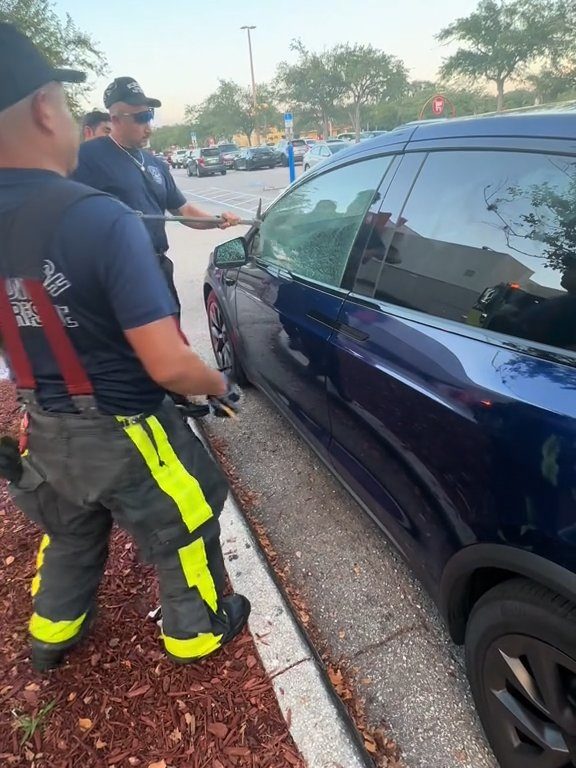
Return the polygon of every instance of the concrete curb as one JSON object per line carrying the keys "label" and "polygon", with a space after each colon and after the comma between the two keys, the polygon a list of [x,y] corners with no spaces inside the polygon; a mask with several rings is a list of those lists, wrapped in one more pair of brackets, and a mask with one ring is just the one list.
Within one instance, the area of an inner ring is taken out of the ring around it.
{"label": "concrete curb", "polygon": [[[358,745],[356,735],[326,679],[315,653],[302,633],[290,607],[278,587],[267,560],[236,502],[229,496],[221,516],[222,544],[229,577],[235,590],[247,596],[253,605],[249,626],[264,667],[270,677],[279,705],[295,743],[309,768],[369,768],[370,764]],[[191,425],[206,446],[206,441],[196,425]]]}

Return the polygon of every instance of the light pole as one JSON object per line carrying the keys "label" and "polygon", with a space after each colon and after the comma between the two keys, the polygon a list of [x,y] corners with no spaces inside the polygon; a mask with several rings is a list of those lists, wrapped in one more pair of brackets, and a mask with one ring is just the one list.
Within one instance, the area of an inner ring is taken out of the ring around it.
{"label": "light pole", "polygon": [[253,100],[255,120],[255,125],[256,141],[259,146],[260,143],[260,135],[258,125],[258,113],[257,94],[254,70],[252,47],[251,40],[251,31],[257,28],[253,25],[251,26],[245,25],[240,28],[247,31],[249,51],[251,75]]}

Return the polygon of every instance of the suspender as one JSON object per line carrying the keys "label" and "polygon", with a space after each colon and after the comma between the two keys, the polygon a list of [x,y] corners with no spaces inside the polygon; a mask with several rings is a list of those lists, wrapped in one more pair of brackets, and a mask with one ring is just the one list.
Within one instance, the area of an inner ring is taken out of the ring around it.
{"label": "suspender", "polygon": [[0,329],[16,380],[17,386],[24,400],[32,398],[37,386],[32,364],[25,347],[20,329],[10,301],[6,280],[18,280],[34,306],[42,327],[43,334],[55,360],[67,392],[79,411],[95,410],[93,386],[51,299],[44,285],[43,263],[49,246],[65,211],[76,202],[89,197],[103,194],[83,185],[63,179],[58,179],[46,184],[15,211],[0,217],[1,248],[0,253]]}

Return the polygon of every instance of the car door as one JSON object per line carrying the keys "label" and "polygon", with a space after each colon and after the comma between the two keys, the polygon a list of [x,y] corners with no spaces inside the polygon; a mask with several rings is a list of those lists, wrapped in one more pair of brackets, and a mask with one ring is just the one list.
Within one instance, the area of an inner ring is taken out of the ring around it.
{"label": "car door", "polygon": [[251,242],[252,261],[239,271],[236,288],[236,312],[243,362],[251,379],[271,396],[315,442],[327,445],[329,431],[325,387],[326,366],[325,362],[326,344],[343,305],[346,293],[341,286],[345,270],[359,227],[377,189],[388,161],[377,158],[359,161],[304,178],[302,182],[291,188],[266,214],[258,232]]}
{"label": "car door", "polygon": [[507,139],[491,139],[494,146],[407,154],[374,219],[373,230],[339,320],[357,336],[335,333],[330,340],[328,387],[333,429],[332,458],[341,473],[434,590],[451,552],[478,540],[521,541],[574,509],[573,501],[561,496],[542,474],[547,439],[566,446],[574,444],[574,371],[546,369],[539,357],[567,361],[567,350],[576,348],[576,267],[560,256],[570,251],[574,231],[567,227],[566,211],[574,212],[576,158],[561,154],[553,141],[549,152],[516,145]]}

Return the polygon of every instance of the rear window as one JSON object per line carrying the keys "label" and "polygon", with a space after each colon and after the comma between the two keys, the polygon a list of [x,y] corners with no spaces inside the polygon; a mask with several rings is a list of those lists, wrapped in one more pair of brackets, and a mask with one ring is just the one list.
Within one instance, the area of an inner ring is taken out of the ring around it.
{"label": "rear window", "polygon": [[292,141],[292,145],[295,146],[307,146],[306,142],[304,140],[300,139],[297,139]]}
{"label": "rear window", "polygon": [[344,142],[340,144],[329,144],[328,147],[331,153],[334,154],[343,149],[347,146]]}
{"label": "rear window", "polygon": [[220,145],[218,148],[220,152],[224,153],[228,152],[237,151],[238,149],[237,145],[233,144],[223,144],[225,145]]}
{"label": "rear window", "polygon": [[221,153],[221,149],[219,148],[207,148],[201,150],[201,155],[204,157],[218,157]]}

